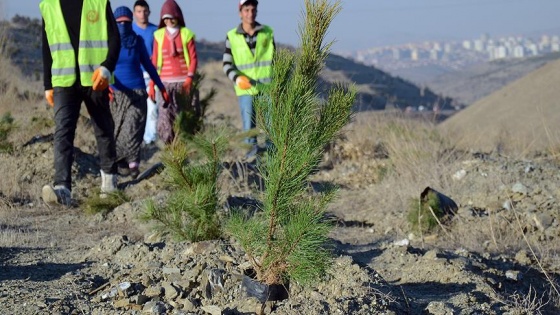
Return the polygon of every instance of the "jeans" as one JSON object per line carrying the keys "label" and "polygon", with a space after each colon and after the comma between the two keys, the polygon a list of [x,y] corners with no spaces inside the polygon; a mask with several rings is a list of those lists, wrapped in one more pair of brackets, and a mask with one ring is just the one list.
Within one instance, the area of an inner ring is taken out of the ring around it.
{"label": "jeans", "polygon": [[[252,104],[253,96],[249,95],[242,95],[238,97],[242,121],[243,131],[246,132],[252,129],[256,128],[256,119]],[[248,137],[244,139],[247,144],[256,144],[257,140],[256,136],[252,137]]]}
{"label": "jeans", "polygon": [[[145,143],[151,143],[156,141],[157,137],[157,128],[156,130],[158,115],[158,109],[157,104],[148,97],[147,100],[147,111],[145,129],[143,139]],[[144,77],[147,89],[148,89],[150,78],[146,71],[144,73]]]}
{"label": "jeans", "polygon": [[108,174],[112,174],[116,172],[115,162],[116,156],[116,150],[114,136],[114,122],[110,111],[108,90],[97,92],[93,91],[91,87],[84,87],[77,85],[69,87],[54,87],[54,118],[55,122],[54,145],[54,166],[55,170],[54,185],[63,185],[71,190],[71,169],[74,158],[74,141],[76,128],[82,102],[84,102],[90,117],[97,143],[100,165],[101,170]]}

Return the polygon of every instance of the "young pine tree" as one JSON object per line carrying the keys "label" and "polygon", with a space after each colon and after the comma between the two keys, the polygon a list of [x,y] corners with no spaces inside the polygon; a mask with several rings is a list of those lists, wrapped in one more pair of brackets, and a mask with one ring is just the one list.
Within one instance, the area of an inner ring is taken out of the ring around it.
{"label": "young pine tree", "polygon": [[335,190],[331,188],[321,194],[309,195],[308,190],[308,176],[317,169],[325,146],[337,136],[341,129],[349,120],[356,93],[353,88],[349,89],[341,85],[336,85],[330,89],[326,98],[322,99],[318,92],[318,76],[329,53],[332,43],[323,44],[328,27],[341,8],[340,1],[330,4],[325,0],[305,0],[305,11],[299,28],[300,38],[299,48],[294,52],[283,49],[277,51],[274,58],[272,83],[263,88],[263,92],[256,97],[255,106],[258,121],[272,145],[261,167],[266,189],[262,196],[263,211],[250,218],[235,213],[228,223],[228,229],[245,250],[256,272],[257,279],[268,284],[278,284],[290,279],[303,284],[309,284],[323,274],[331,264],[328,234],[333,224],[325,219],[324,213],[327,205],[332,199]]}

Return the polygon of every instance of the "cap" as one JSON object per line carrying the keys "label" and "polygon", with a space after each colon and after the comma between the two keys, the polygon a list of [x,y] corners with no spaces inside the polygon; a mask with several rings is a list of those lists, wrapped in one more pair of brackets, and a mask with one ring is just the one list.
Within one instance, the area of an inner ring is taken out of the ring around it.
{"label": "cap", "polygon": [[252,4],[256,6],[258,5],[258,1],[256,0],[240,0],[239,3],[239,8],[240,10],[243,5],[247,5]]}
{"label": "cap", "polygon": [[114,16],[116,21],[119,22],[125,21],[129,22],[132,22],[132,18],[133,16],[132,12],[128,7],[124,6],[119,6],[121,7],[116,8],[114,12]]}
{"label": "cap", "polygon": [[173,19],[174,17],[173,15],[169,14],[165,14],[162,16],[162,20],[169,18],[169,19]]}

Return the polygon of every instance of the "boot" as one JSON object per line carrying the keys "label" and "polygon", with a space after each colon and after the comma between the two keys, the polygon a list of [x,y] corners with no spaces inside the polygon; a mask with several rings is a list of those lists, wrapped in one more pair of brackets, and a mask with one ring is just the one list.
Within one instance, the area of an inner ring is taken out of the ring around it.
{"label": "boot", "polygon": [[117,175],[115,174],[108,174],[101,170],[101,178],[102,182],[101,187],[101,192],[100,197],[105,199],[108,195],[117,191]]}
{"label": "boot", "polygon": [[42,189],[42,197],[44,202],[51,205],[58,204],[66,206],[70,206],[72,202],[71,192],[66,186],[62,185],[50,186],[52,185],[45,185]]}

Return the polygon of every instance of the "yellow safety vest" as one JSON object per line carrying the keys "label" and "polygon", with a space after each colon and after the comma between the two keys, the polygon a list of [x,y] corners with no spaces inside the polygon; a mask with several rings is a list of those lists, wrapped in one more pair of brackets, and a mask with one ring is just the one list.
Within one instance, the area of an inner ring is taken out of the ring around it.
{"label": "yellow safety vest", "polygon": [[[88,0],[83,2],[83,6],[81,14],[81,21],[78,52],[77,60],[80,73],[80,81],[82,86],[93,86],[92,77],[93,73],[100,64],[106,60],[108,53],[108,30],[106,12],[106,8],[108,0]],[[52,73],[52,83],[53,87],[68,87],[73,85],[76,80],[76,57],[70,39],[61,9],[59,0],[42,0],[40,4],[40,8],[42,16],[45,22],[45,29],[53,61],[51,69]]]}
{"label": "yellow safety vest", "polygon": [[[156,65],[158,73],[160,73],[163,65],[163,57],[162,53],[163,49],[163,45],[166,28],[161,28],[154,32],[154,38],[157,42],[158,46],[158,50],[157,63]],[[195,37],[195,34],[189,29],[185,27],[180,28],[183,52],[187,67],[191,66],[190,65],[190,60],[187,45],[189,41]]]}
{"label": "yellow safety vest", "polygon": [[229,31],[227,35],[229,41],[234,62],[239,74],[246,76],[250,79],[258,83],[251,88],[244,91],[235,85],[235,90],[237,95],[254,95],[258,93],[258,84],[267,84],[271,82],[272,76],[272,61],[274,53],[273,36],[273,29],[265,25],[257,34],[256,46],[254,56],[245,39],[244,34],[239,34],[236,27]]}

